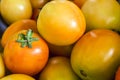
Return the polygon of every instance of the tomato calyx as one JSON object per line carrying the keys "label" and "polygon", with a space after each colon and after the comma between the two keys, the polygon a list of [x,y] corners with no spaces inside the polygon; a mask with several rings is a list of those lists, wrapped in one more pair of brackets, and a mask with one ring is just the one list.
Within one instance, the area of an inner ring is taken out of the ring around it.
{"label": "tomato calyx", "polygon": [[26,34],[21,33],[17,35],[19,36],[18,37],[16,41],[16,42],[21,43],[21,46],[22,48],[26,46],[29,48],[32,48],[32,42],[34,41],[38,41],[38,38],[36,38],[32,37],[33,31],[30,29],[29,29]]}

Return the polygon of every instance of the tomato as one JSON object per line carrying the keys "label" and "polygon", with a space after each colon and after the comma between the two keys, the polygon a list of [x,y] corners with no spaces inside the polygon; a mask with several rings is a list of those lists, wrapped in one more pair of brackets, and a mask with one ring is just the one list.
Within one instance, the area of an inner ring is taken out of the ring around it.
{"label": "tomato", "polygon": [[36,25],[36,21],[29,19],[22,19],[24,20],[19,20],[15,22],[8,26],[8,27],[4,32],[2,36],[1,43],[3,47],[4,47],[11,36],[15,33],[21,30],[31,29],[36,32],[38,32],[37,29]]}
{"label": "tomato", "polygon": [[81,8],[85,2],[87,0],[73,0],[74,3]]}
{"label": "tomato", "polygon": [[120,80],[120,67],[118,67],[118,68],[115,75],[115,80]]}
{"label": "tomato", "polygon": [[38,16],[41,9],[35,8],[34,7],[33,12],[31,19],[35,20],[36,22],[38,17]]}
{"label": "tomato", "polygon": [[36,80],[32,77],[24,74],[11,74],[9,75],[8,75],[0,79],[1,80]]}
{"label": "tomato", "polygon": [[16,0],[18,1],[14,0],[1,0],[1,15],[7,24],[10,24],[18,20],[24,19],[28,19],[31,18],[32,14],[32,7],[30,1],[31,0]]}
{"label": "tomato", "polygon": [[74,71],[84,80],[113,80],[115,72],[120,63],[120,35],[117,33],[113,31],[105,29],[95,29],[97,30],[92,30],[88,32],[80,38],[73,48],[71,55],[71,64]]}
{"label": "tomato", "polygon": [[1,0],[0,2],[0,15],[1,13]]}
{"label": "tomato", "polygon": [[56,57],[51,57],[48,62],[48,63],[41,73],[40,74],[39,80],[80,80],[80,79],[74,72],[71,67],[69,59],[70,58],[58,56]]}
{"label": "tomato", "polygon": [[38,8],[36,9],[40,8],[39,9],[43,7],[49,0],[30,0],[33,8]]}
{"label": "tomato", "polygon": [[53,0],[55,1],[51,1],[47,3],[44,6],[41,10],[38,17],[37,22],[37,27],[40,34],[46,41],[52,44],[60,46],[64,46],[69,45],[74,43],[82,36],[85,31],[86,25],[85,19],[83,14],[79,7],[76,6],[73,2],[65,0]]}
{"label": "tomato", "polygon": [[7,43],[4,49],[3,57],[5,64],[8,69],[9,70],[13,73],[21,73],[30,75],[34,75],[40,72],[45,66],[47,62],[49,55],[49,50],[46,42],[36,33],[32,32],[32,30],[22,30],[16,33],[12,36],[11,37]]}

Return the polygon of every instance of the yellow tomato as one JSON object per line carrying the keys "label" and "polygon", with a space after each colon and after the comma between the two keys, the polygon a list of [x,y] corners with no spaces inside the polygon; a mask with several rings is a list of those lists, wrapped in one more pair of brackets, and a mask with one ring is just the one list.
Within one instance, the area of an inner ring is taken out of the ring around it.
{"label": "yellow tomato", "polygon": [[0,79],[1,80],[36,80],[30,76],[23,74],[12,74],[7,76],[6,76]]}
{"label": "yellow tomato", "polygon": [[38,17],[37,23],[37,27],[39,32],[44,39],[50,43],[56,45],[64,46],[72,44],[75,42],[82,36],[85,31],[86,25],[85,19],[83,14],[79,7],[76,6],[73,2],[65,0],[56,0],[49,2],[42,8]]}
{"label": "yellow tomato", "polygon": [[4,20],[9,24],[10,24],[18,20],[31,18],[32,12],[32,7],[30,1],[31,0],[16,0],[18,1],[14,0],[1,0],[1,14]]}

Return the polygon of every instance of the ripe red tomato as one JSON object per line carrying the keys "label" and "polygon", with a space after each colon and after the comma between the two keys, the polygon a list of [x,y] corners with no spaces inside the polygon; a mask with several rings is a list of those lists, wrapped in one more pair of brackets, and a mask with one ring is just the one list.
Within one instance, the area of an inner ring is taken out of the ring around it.
{"label": "ripe red tomato", "polygon": [[4,49],[3,59],[4,59],[6,67],[13,73],[22,73],[30,75],[34,75],[38,73],[43,69],[47,62],[49,54],[49,50],[47,44],[39,35],[35,33],[30,30],[26,31],[28,30],[23,30],[19,31],[20,32],[14,34],[9,40]]}
{"label": "ripe red tomato", "polygon": [[74,43],[82,36],[85,31],[86,27],[86,24],[84,16],[82,12],[79,7],[76,7],[78,6],[73,3],[73,2],[65,0],[53,0],[55,1],[51,1],[47,3],[46,4],[41,10],[38,17],[37,22],[37,27],[40,34],[45,40],[52,44],[60,46],[66,46]]}

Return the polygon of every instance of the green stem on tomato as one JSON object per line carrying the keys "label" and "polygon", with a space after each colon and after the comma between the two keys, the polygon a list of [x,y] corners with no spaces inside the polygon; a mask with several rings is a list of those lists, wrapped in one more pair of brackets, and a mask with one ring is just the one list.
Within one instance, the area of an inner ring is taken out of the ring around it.
{"label": "green stem on tomato", "polygon": [[28,48],[32,48],[32,43],[33,41],[37,41],[39,39],[37,38],[32,37],[33,31],[30,29],[29,29],[26,34],[26,35],[22,33],[19,34],[17,39],[16,42],[21,43],[21,47],[23,47],[27,46]]}

